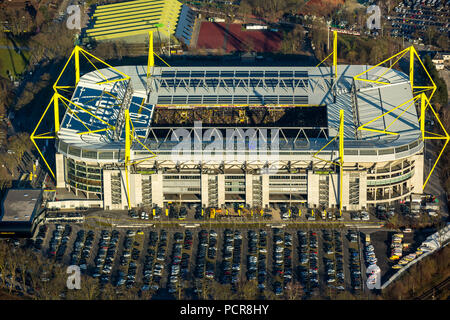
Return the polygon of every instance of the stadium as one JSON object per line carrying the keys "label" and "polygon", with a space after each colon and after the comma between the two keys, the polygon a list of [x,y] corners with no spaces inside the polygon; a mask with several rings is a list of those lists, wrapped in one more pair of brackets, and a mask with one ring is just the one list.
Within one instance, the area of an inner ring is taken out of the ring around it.
{"label": "stadium", "polygon": [[[309,67],[181,67],[155,66],[151,53],[148,65],[114,67],[109,66],[80,75],[70,99],[56,93],[53,99],[56,137],[56,188],[64,188],[84,197],[83,206],[97,206],[107,210],[157,206],[162,207],[170,203],[198,204],[203,207],[220,208],[237,205],[255,208],[265,208],[280,204],[301,205],[311,208],[334,208],[344,210],[359,210],[380,204],[389,204],[406,199],[413,193],[422,193],[424,178],[424,129],[421,125],[428,99],[424,94],[414,95],[414,80],[401,71],[380,66],[354,65],[341,65]],[[67,112],[59,114],[60,105],[65,105]],[[411,47],[399,53],[405,54],[415,49]],[[74,200],[69,206],[82,206]],[[56,83],[56,90],[63,87]]]}

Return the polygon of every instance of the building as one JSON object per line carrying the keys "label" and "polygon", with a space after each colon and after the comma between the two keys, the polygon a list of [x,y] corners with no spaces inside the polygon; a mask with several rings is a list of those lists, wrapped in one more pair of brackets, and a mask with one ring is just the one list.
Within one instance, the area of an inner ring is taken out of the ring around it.
{"label": "building", "polygon": [[91,18],[89,25],[83,32],[85,41],[91,39],[97,41],[115,41],[120,40],[133,43],[148,43],[148,31],[152,30],[157,32],[157,40],[164,41],[168,39],[169,34],[174,35],[181,41],[189,45],[194,25],[196,14],[187,6],[182,4],[176,0],[135,0],[97,6]]}
{"label": "building", "polygon": [[[380,204],[388,204],[408,198],[412,192],[421,193],[424,180],[423,163],[423,142],[409,77],[398,70],[362,65],[338,65],[338,82],[329,67],[152,67],[147,79],[147,66],[127,66],[101,69],[82,75],[71,98],[73,105],[63,116],[57,136],[56,173],[57,187],[71,190],[107,210],[146,206],[163,206],[170,202],[200,204],[205,207],[222,207],[238,204],[261,208],[283,203],[312,207],[336,208],[342,205],[343,210],[357,210]],[[367,79],[381,78],[388,85],[380,86],[370,82],[354,81],[354,76],[364,72]],[[120,74],[128,74],[129,80],[120,81]],[[343,154],[339,148],[343,140]],[[395,134],[384,134],[387,129]],[[107,83],[101,79],[114,79]]]}
{"label": "building", "polygon": [[439,52],[437,52],[432,59],[432,61],[436,68],[436,70],[443,70],[445,67],[444,63],[445,61],[442,54]]}
{"label": "building", "polygon": [[42,200],[43,190],[37,189],[10,189],[3,200],[1,207],[0,230],[0,237],[30,237],[34,234],[36,227],[44,218],[44,209],[42,205]]}

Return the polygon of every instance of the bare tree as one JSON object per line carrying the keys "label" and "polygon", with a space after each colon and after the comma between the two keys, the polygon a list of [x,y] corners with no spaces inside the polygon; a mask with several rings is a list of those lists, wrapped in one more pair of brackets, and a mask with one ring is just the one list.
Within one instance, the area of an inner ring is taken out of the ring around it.
{"label": "bare tree", "polygon": [[299,300],[302,298],[303,294],[303,288],[299,282],[290,282],[287,286],[285,292],[286,299],[291,300]]}

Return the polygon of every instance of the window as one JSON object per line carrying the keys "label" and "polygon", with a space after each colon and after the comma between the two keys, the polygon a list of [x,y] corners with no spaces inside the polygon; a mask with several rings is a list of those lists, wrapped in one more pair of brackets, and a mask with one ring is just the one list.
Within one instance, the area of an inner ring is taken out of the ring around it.
{"label": "window", "polygon": [[408,146],[403,146],[401,147],[395,148],[395,153],[398,153],[403,152],[408,150]]}
{"label": "window", "polygon": [[375,150],[365,149],[363,149],[359,151],[359,154],[362,155],[375,155],[375,156],[377,155],[377,151]]}
{"label": "window", "polygon": [[280,77],[293,77],[293,72],[291,71],[280,71]]}
{"label": "window", "polygon": [[91,159],[97,159],[97,152],[95,151],[83,150],[83,157]]}
{"label": "window", "polygon": [[344,155],[358,155],[358,150],[344,149]]}
{"label": "window", "polygon": [[81,149],[70,146],[69,147],[68,153],[71,155],[79,157],[81,156]]}
{"label": "window", "polygon": [[99,159],[113,159],[113,157],[114,153],[112,151],[108,151],[106,152],[99,152]]}
{"label": "window", "polygon": [[68,144],[64,143],[65,142],[60,141],[59,146],[60,151],[65,152],[63,153],[67,153]]}
{"label": "window", "polygon": [[269,78],[272,77],[278,77],[278,71],[265,71],[265,77]]}
{"label": "window", "polygon": [[383,155],[392,154],[394,153],[394,149],[390,148],[392,149],[382,149],[378,150],[379,155]]}
{"label": "window", "polygon": [[294,103],[297,104],[308,104],[308,96],[294,96]]}

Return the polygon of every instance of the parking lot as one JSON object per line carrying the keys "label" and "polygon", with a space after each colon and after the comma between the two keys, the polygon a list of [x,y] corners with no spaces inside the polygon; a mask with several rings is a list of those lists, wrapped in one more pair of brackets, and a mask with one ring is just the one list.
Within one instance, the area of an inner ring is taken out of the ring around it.
{"label": "parking lot", "polygon": [[361,238],[358,231],[352,237],[347,229],[316,229],[272,228],[268,227],[257,229],[237,228],[239,229],[180,228],[164,229],[160,227],[101,229],[86,228],[86,224],[48,224],[41,227],[32,244],[35,252],[40,252],[49,259],[64,265],[79,265],[82,272],[97,279],[100,285],[110,283],[119,291],[135,288],[165,297],[184,298],[204,298],[208,288],[214,281],[231,285],[232,291],[236,291],[239,285],[245,282],[253,283],[261,296],[270,291],[277,296],[283,296],[289,283],[298,282],[302,285],[305,298],[317,296],[333,296],[341,291],[350,290],[353,294],[363,289],[362,283],[365,270],[361,270]]}
{"label": "parking lot", "polygon": [[425,38],[424,34],[431,28],[435,28],[437,32],[445,34],[449,29],[449,0],[404,0],[394,7],[392,13],[387,18],[390,22],[388,26],[392,37],[402,37],[408,40],[413,40],[417,38],[417,34],[421,35],[420,41]]}

